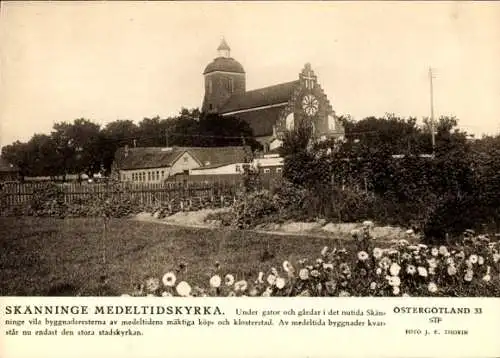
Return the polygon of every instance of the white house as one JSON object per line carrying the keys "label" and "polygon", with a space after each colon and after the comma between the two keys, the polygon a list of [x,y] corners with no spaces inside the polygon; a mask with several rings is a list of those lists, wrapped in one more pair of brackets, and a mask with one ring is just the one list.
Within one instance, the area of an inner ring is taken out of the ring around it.
{"label": "white house", "polygon": [[160,183],[169,178],[177,174],[191,174],[195,175],[201,172],[193,172],[194,169],[202,169],[219,174],[225,174],[236,171],[238,166],[244,163],[247,159],[247,149],[243,147],[147,147],[131,148],[125,147],[120,149],[116,152],[114,165],[115,169],[119,171],[120,180],[124,182],[153,183]]}

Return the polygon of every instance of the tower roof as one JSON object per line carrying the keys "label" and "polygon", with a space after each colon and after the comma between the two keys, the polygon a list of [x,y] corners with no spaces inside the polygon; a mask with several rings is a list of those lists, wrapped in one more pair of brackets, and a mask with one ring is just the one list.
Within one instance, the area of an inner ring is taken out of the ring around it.
{"label": "tower roof", "polygon": [[243,66],[237,61],[232,58],[219,57],[214,59],[211,63],[207,65],[203,73],[204,74],[217,71],[227,72],[240,73],[245,73]]}
{"label": "tower roof", "polygon": [[230,51],[230,48],[224,38],[222,38],[221,42],[218,48],[217,47],[217,51],[226,50]]}

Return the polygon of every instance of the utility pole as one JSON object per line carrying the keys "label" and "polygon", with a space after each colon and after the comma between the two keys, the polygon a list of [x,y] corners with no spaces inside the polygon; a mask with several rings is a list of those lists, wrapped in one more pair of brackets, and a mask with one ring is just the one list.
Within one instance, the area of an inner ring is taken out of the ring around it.
{"label": "utility pole", "polygon": [[434,118],[434,114],[433,83],[433,76],[432,69],[430,66],[429,70],[430,90],[430,107],[431,112],[430,119],[431,130],[432,146],[432,153],[434,157],[435,151],[435,131]]}
{"label": "utility pole", "polygon": [[166,128],[165,131],[166,146],[168,149],[169,143],[168,128]]}

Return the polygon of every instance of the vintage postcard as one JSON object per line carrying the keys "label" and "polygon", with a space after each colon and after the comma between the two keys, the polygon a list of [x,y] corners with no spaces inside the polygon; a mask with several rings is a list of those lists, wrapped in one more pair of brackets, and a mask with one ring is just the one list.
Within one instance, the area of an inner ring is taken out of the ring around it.
{"label": "vintage postcard", "polygon": [[500,357],[500,71],[500,4],[495,2],[270,2],[110,1],[92,2],[6,1],[0,5],[0,357],[187,357]]}

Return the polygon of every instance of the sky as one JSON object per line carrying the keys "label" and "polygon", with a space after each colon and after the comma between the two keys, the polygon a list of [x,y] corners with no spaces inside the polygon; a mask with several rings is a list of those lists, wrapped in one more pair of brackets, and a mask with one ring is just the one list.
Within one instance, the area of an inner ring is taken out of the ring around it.
{"label": "sky", "polygon": [[231,55],[245,67],[248,90],[297,79],[306,62],[310,62],[337,115],[349,114],[356,119],[393,113],[401,116],[422,118],[430,115],[430,94],[429,67],[434,68],[434,115],[453,115],[459,118],[461,128],[476,135],[500,133],[500,3],[490,2],[166,2],[17,2],[2,2],[0,10],[0,147],[17,140],[26,141],[35,133],[49,133],[54,123],[84,117],[102,125],[118,119],[140,120],[158,115],[163,118],[177,114],[182,107],[201,107],[203,95],[203,69],[216,55],[216,48],[224,36],[231,48]]}

